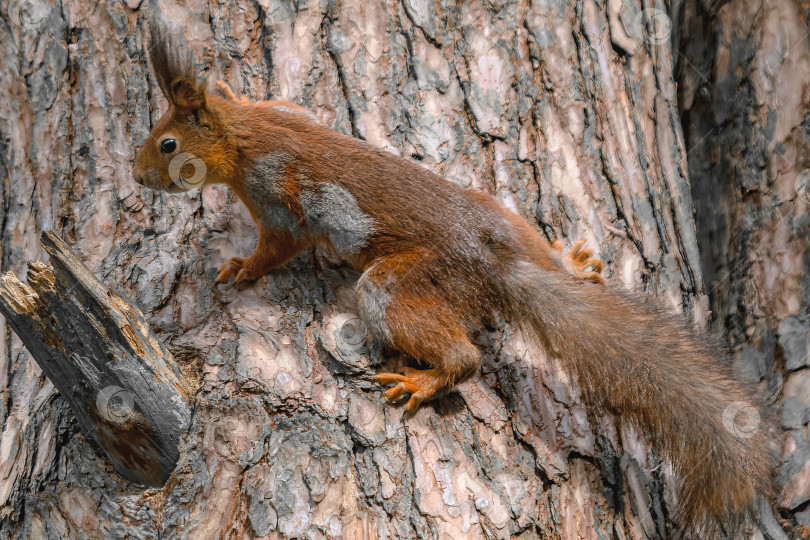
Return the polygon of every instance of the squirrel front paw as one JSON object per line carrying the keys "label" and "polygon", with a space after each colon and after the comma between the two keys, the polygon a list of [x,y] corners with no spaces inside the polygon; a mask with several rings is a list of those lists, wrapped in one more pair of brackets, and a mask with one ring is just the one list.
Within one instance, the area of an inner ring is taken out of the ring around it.
{"label": "squirrel front paw", "polygon": [[[605,283],[605,279],[601,274],[603,267],[603,263],[601,259],[594,256],[595,250],[585,246],[586,240],[583,237],[575,242],[568,251],[562,255],[562,261],[568,271],[577,279],[589,280],[595,283]],[[555,250],[562,251],[562,246],[557,239],[551,244]]]}
{"label": "squirrel front paw", "polygon": [[235,276],[234,285],[243,281],[252,281],[258,278],[260,276],[255,276],[245,264],[248,259],[238,258],[234,257],[224,264],[219,267],[217,277],[215,281],[216,284],[226,284],[229,280],[231,276]]}

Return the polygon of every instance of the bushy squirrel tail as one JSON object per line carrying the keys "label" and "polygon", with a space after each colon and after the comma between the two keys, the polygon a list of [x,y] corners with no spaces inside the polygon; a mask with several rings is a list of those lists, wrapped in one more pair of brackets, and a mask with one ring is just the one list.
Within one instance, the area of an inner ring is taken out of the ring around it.
{"label": "bushy squirrel tail", "polygon": [[759,420],[759,409],[752,393],[734,379],[729,359],[706,339],[693,332],[684,320],[659,308],[651,300],[583,281],[521,261],[512,276],[508,292],[511,319],[523,323],[547,351],[577,376],[585,404],[596,411],[607,411],[634,425],[663,457],[671,462],[680,480],[677,496],[679,501],[675,522],[705,538],[720,525],[726,533],[737,528],[752,505],[756,493],[770,495],[771,479],[768,458],[769,432]]}

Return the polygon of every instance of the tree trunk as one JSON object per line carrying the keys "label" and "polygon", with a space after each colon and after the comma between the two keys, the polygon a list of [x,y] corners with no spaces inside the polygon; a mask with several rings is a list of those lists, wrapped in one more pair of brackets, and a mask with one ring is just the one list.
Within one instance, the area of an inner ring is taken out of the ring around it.
{"label": "tree trunk", "polygon": [[[518,334],[499,328],[480,343],[487,354],[480,374],[412,418],[384,402],[368,375],[396,361],[364,338],[352,289],[357,274],[309,253],[247,286],[214,287],[215,268],[230,257],[248,255],[258,236],[247,210],[225,186],[209,186],[178,196],[142,189],[131,179],[132,159],[165,105],[144,58],[142,33],[148,2],[0,0],[0,169],[4,203],[0,209],[1,269],[25,277],[25,259],[46,260],[37,238],[44,229],[55,227],[102,282],[141,309],[195,389],[191,426],[181,443],[179,464],[163,489],[148,489],[124,480],[80,433],[63,399],[0,317],[0,537],[65,538],[299,538],[673,538],[671,468],[617,419],[584,410],[571,376]],[[733,35],[741,8],[678,4],[675,35],[714,70],[713,54],[732,79],[712,78],[706,91],[734,105],[693,160],[691,149],[716,118],[676,93],[669,20],[663,3],[610,0],[427,2],[194,1],[182,6],[161,0],[161,9],[184,29],[202,70],[254,99],[289,99],[313,110],[322,123],[418,161],[459,184],[492,194],[552,239],[587,238],[605,260],[609,286],[643,290],[704,325],[709,309],[728,328],[737,316],[732,343],[755,369],[749,375],[779,384],[781,370],[791,369],[784,393],[803,400],[800,364],[783,351],[787,367],[755,355],[796,340],[807,303],[804,297],[806,202],[795,197],[778,211],[792,214],[775,229],[764,199],[766,186],[772,201],[792,179],[749,149],[768,128],[800,171],[804,157],[803,92],[768,105],[782,123],[769,124],[757,96],[738,104],[731,95],[738,77],[759,76],[715,37]],[[776,241],[791,242],[779,280],[793,296],[760,289],[772,276],[758,249],[776,251]],[[805,454],[801,425],[790,424],[794,457],[782,477],[800,482]],[[708,237],[703,225],[716,220],[701,205],[727,205],[724,238]],[[704,171],[720,162],[713,148],[735,150],[721,165],[741,172],[713,185]],[[767,505],[762,507],[762,528],[773,538],[785,537]],[[753,38],[740,45],[751,58],[774,43]],[[694,189],[701,234],[696,234],[688,172],[699,179]],[[759,275],[736,270],[742,258],[763,270]],[[729,118],[750,122],[743,140]],[[689,126],[687,145],[682,134],[679,98]],[[708,268],[712,286],[707,296],[703,271]],[[718,281],[717,264],[733,270]],[[729,55],[749,70],[730,68]],[[741,301],[758,315],[740,314]]]}

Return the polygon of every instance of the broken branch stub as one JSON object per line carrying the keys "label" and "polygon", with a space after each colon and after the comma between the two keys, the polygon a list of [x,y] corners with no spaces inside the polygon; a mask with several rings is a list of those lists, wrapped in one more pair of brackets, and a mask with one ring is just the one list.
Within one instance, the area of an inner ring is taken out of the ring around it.
{"label": "broken branch stub", "polygon": [[21,283],[13,273],[5,273],[0,281],[0,310],[41,368],[70,406],[84,435],[100,447],[117,471],[126,479],[148,486],[162,486],[177,463],[179,442],[190,421],[189,392],[180,370],[171,355],[153,333],[139,310],[108,290],[71,251],[68,245],[52,231],[45,231],[40,239],[51,258],[51,263],[29,262],[28,284]]}

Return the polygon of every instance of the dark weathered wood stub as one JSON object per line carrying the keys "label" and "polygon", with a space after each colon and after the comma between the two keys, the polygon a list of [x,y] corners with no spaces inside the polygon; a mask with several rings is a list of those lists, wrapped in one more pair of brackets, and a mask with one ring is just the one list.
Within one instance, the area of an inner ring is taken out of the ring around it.
{"label": "dark weathered wood stub", "polygon": [[45,231],[40,239],[51,258],[51,263],[29,262],[28,284],[23,283],[11,272],[4,274],[0,283],[0,310],[45,373],[69,404],[84,435],[97,443],[118,472],[127,479],[148,486],[160,486],[165,482],[177,462],[179,440],[191,420],[186,387],[179,369],[172,356],[149,328],[140,310],[114,294],[85,267],[65,242],[52,231]]}

